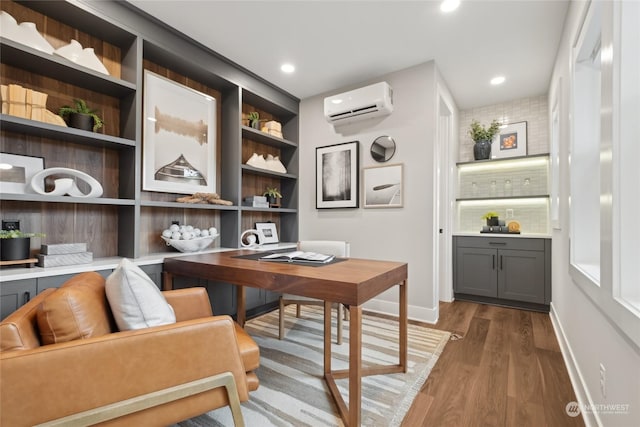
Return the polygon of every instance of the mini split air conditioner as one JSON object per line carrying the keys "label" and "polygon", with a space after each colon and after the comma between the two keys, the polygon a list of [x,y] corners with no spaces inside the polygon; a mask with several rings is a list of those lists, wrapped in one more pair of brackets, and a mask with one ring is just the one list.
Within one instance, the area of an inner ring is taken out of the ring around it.
{"label": "mini split air conditioner", "polygon": [[390,114],[393,110],[393,90],[385,81],[340,94],[324,98],[324,114],[327,121],[334,125],[339,125]]}

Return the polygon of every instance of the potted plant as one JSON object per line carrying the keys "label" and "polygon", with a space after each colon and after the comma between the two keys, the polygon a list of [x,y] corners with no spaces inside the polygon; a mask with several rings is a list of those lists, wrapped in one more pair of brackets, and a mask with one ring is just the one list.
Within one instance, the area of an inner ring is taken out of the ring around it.
{"label": "potted plant", "polygon": [[274,187],[272,188],[267,187],[266,192],[262,195],[266,196],[270,207],[280,207],[281,205],[281,200],[282,196],[278,189]]}
{"label": "potted plant", "polygon": [[254,111],[249,113],[249,122],[251,127],[255,129],[260,129],[259,120],[259,113]]}
{"label": "potted plant", "polygon": [[498,226],[499,224],[499,216],[498,212],[490,211],[486,213],[485,213],[481,218],[487,221],[486,222],[487,226]]}
{"label": "potted plant", "polygon": [[96,110],[89,108],[84,100],[80,99],[74,99],[74,107],[66,105],[61,107],[59,110],[59,114],[65,121],[68,125],[74,128],[95,132],[103,126],[103,120],[96,114]]}
{"label": "potted plant", "polygon": [[475,160],[489,159],[491,154],[491,144],[494,137],[498,132],[501,124],[494,119],[488,128],[486,128],[474,119],[471,123],[470,128],[468,132],[474,142],[474,156]]}
{"label": "potted plant", "polygon": [[15,229],[13,230],[0,230],[0,260],[5,261],[23,260],[30,258],[30,237],[42,237],[45,235],[41,233],[26,233]]}

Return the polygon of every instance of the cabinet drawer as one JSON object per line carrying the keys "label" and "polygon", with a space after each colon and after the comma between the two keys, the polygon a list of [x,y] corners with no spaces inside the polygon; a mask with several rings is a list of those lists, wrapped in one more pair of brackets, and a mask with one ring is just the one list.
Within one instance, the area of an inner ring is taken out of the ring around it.
{"label": "cabinet drawer", "polygon": [[476,237],[472,236],[454,236],[454,246],[457,247],[482,248],[505,249],[523,250],[544,251],[545,247],[545,239],[537,238],[502,237],[486,236],[480,236]]}

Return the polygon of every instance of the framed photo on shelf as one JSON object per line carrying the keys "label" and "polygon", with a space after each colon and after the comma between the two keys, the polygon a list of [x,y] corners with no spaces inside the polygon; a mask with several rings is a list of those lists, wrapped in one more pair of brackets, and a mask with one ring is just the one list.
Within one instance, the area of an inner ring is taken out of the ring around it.
{"label": "framed photo on shelf", "polygon": [[527,121],[508,124],[499,130],[499,134],[495,136],[492,142],[491,155],[492,158],[504,158],[522,156],[527,155]]}
{"label": "framed photo on shelf", "polygon": [[395,164],[393,165],[378,166],[368,167],[363,169],[363,187],[364,199],[363,204],[364,208],[394,208],[403,206],[403,164]]}
{"label": "framed photo on shelf", "polygon": [[214,193],[216,188],[216,100],[212,97],[149,71],[144,70],[143,149],[143,190],[173,193],[190,194],[197,192]]}
{"label": "framed photo on shelf", "polygon": [[255,227],[258,233],[259,244],[268,244],[279,243],[278,232],[277,234],[276,224],[271,222],[267,222],[265,223],[256,223]]}
{"label": "framed photo on shelf", "polygon": [[3,193],[22,194],[31,193],[30,186],[31,178],[37,173],[44,170],[44,158],[6,153],[0,153],[0,191]]}
{"label": "framed photo on shelf", "polygon": [[359,171],[359,141],[349,142],[316,148],[316,209],[339,208],[358,208],[359,198],[359,183],[358,179]]}

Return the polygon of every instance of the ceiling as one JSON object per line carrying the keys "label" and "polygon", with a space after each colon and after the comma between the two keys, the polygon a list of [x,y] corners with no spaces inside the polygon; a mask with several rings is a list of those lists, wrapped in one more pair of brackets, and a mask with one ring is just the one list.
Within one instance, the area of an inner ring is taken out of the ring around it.
{"label": "ceiling", "polygon": [[[565,0],[505,0],[501,1],[463,0],[457,11],[447,14],[440,12],[439,1],[312,1],[308,0],[288,1],[218,1],[128,0],[132,4],[220,54],[301,99],[341,88],[434,59],[461,110],[547,93],[550,78],[569,2]],[[286,62],[294,64],[297,70],[291,74],[284,74],[279,67]],[[505,75],[506,82],[499,86],[491,86],[489,80],[496,75]]]}

